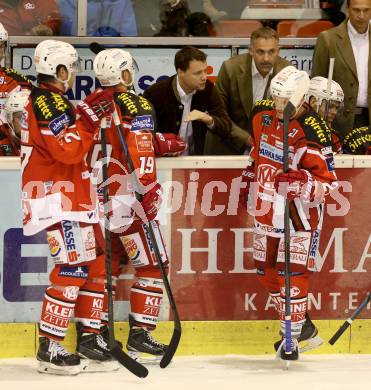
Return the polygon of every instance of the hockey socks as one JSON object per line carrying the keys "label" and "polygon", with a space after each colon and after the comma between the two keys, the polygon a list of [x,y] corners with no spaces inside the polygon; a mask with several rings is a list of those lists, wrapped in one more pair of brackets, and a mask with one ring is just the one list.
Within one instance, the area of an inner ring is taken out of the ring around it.
{"label": "hockey socks", "polygon": [[132,286],[130,297],[131,311],[134,321],[134,326],[139,327],[144,327],[148,330],[152,330],[156,327],[163,295],[162,286],[162,280],[153,278],[141,278]]}
{"label": "hockey socks", "polygon": [[39,328],[39,332],[40,336],[44,336],[56,340],[63,340],[66,334],[69,323],[72,316],[74,307],[77,300],[79,288],[75,286],[57,287],[51,286],[46,289],[41,314],[41,318]]}

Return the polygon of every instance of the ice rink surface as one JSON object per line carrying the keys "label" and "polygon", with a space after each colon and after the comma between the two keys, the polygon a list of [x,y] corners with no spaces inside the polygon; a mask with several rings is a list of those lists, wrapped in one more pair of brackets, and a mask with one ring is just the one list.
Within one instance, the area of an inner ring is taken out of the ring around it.
{"label": "ice rink surface", "polygon": [[21,389],[30,390],[110,390],[114,389],[127,390],[145,389],[154,390],[262,390],[298,389],[303,390],[366,390],[371,389],[371,355],[302,355],[299,362],[292,363],[287,371],[283,363],[272,356],[253,356],[227,355],[229,356],[176,357],[169,367],[162,369],[157,366],[148,366],[150,372],[147,378],[143,379],[137,378],[124,369],[111,373],[92,373],[80,374],[74,377],[68,377],[40,374],[36,372],[37,362],[33,359],[28,358],[20,359],[0,359],[0,389],[13,390]]}

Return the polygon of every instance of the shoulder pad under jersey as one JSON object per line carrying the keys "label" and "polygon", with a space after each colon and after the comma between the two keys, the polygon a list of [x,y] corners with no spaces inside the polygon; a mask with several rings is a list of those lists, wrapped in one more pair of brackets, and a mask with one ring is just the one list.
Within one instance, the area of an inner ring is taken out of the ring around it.
{"label": "shoulder pad under jersey", "polygon": [[32,83],[31,82],[27,77],[20,73],[16,70],[12,68],[6,67],[2,68],[2,69],[5,75],[11,78],[23,86],[30,88],[32,87]]}
{"label": "shoulder pad under jersey", "polygon": [[57,134],[67,126],[68,127],[75,123],[75,112],[74,108],[68,99],[56,92],[42,88],[34,88],[31,94],[32,107],[38,122],[45,124],[45,127],[49,127],[52,132]]}
{"label": "shoulder pad under jersey", "polygon": [[153,108],[150,102],[146,98],[127,92],[115,94],[114,98],[115,102],[119,105],[121,113],[123,120],[131,124],[131,131],[142,131],[146,130],[151,132],[155,131],[155,113]]}
{"label": "shoulder pad under jersey", "polygon": [[148,100],[142,96],[139,96],[129,92],[123,92],[121,93],[115,93],[114,98],[115,102],[119,105],[123,116],[134,116],[148,114],[152,114],[153,110],[152,106]]}
{"label": "shoulder pad under jersey", "polygon": [[322,146],[332,146],[332,140],[331,131],[324,120],[313,110],[309,110],[309,111],[297,119],[301,126],[308,142]]}
{"label": "shoulder pad under jersey", "polygon": [[262,110],[269,110],[273,109],[274,105],[274,101],[269,99],[260,99],[262,100],[257,100],[254,105],[253,109]]}
{"label": "shoulder pad under jersey", "polygon": [[343,138],[342,143],[344,153],[364,155],[368,152],[368,150],[371,145],[371,127],[364,126],[359,128],[354,129],[347,133],[345,137]]}

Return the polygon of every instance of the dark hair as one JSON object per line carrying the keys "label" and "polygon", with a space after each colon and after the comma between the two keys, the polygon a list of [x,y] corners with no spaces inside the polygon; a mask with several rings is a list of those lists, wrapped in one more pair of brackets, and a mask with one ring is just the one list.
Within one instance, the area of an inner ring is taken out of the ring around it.
{"label": "dark hair", "polygon": [[[38,84],[45,83],[52,83],[56,81],[55,76],[38,73],[37,76],[37,82]],[[56,69],[56,73],[57,75],[61,68],[65,68],[66,69],[65,65],[58,65]]]}
{"label": "dark hair", "polygon": [[181,69],[182,71],[186,71],[189,67],[189,64],[192,60],[204,62],[206,61],[207,56],[205,53],[198,49],[194,47],[190,46],[185,46],[180,50],[176,53],[174,61],[175,68],[176,70]]}
{"label": "dark hair", "polygon": [[213,24],[209,16],[202,12],[194,12],[189,15],[186,20],[188,32],[187,36],[214,36],[216,35]]}
{"label": "dark hair", "polygon": [[251,45],[253,45],[256,40],[260,38],[267,39],[275,39],[278,43],[279,39],[279,37],[278,32],[267,26],[263,26],[265,27],[260,27],[260,28],[252,32],[251,37]]}

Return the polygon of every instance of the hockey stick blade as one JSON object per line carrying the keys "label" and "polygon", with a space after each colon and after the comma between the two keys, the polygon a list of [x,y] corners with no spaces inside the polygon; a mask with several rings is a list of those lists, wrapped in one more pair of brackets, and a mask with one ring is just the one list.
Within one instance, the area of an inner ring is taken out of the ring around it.
{"label": "hockey stick blade", "polygon": [[332,337],[329,341],[330,346],[331,345],[334,345],[336,342],[346,330],[351,324],[352,323],[347,321],[349,320],[345,321],[337,331]]}
{"label": "hockey stick blade", "polygon": [[147,377],[148,373],[148,369],[144,366],[135,360],[133,359],[123,351],[117,343],[116,342],[111,350],[110,348],[110,352],[115,359],[123,366],[128,370],[138,377],[143,378]]}
{"label": "hockey stick blade", "polygon": [[178,319],[175,323],[175,328],[174,326],[173,334],[167,349],[165,353],[160,362],[160,366],[161,368],[165,368],[168,366],[172,359],[178,347],[179,342],[181,337],[181,327],[180,323],[179,318]]}
{"label": "hockey stick blade", "polygon": [[354,319],[356,319],[361,312],[367,305],[371,300],[371,293],[369,293],[366,297],[357,308],[350,317],[346,320],[332,337],[329,341],[329,345],[334,345],[336,342],[350,325],[351,325]]}

